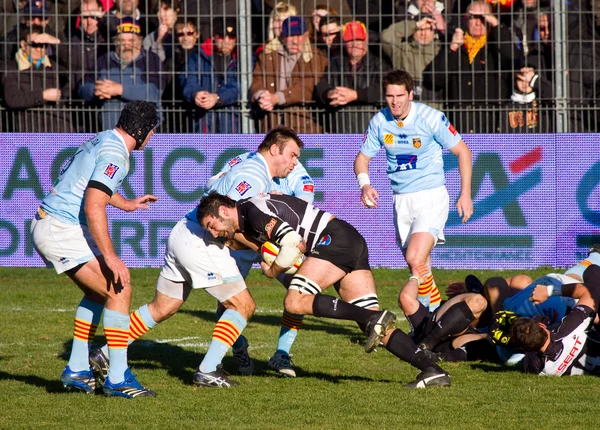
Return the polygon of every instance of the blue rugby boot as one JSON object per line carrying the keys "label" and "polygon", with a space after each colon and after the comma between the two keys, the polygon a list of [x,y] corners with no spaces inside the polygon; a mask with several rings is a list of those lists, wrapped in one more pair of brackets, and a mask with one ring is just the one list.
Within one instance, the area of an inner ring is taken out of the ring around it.
{"label": "blue rugby boot", "polygon": [[65,388],[69,390],[80,391],[89,394],[94,392],[96,387],[96,380],[91,370],[83,371],[72,371],[69,366],[66,366],[60,378]]}
{"label": "blue rugby boot", "polygon": [[105,397],[114,396],[127,398],[148,397],[156,397],[156,393],[153,391],[144,387],[137,381],[136,377],[129,368],[125,372],[124,381],[119,383],[113,383],[110,381],[110,377],[107,377],[103,389]]}

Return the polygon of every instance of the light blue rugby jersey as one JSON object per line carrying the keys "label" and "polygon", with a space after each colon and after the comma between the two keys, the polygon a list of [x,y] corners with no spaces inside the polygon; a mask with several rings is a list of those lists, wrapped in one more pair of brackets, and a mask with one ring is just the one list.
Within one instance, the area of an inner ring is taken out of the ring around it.
{"label": "light blue rugby jersey", "polygon": [[[266,161],[258,152],[247,152],[233,158],[226,163],[218,174],[220,177],[212,183],[207,192],[216,191],[222,195],[226,195],[236,201],[245,198],[252,197],[262,192],[276,191],[283,194],[295,196],[312,204],[314,200],[314,182],[300,161],[286,178],[271,178]],[[186,218],[197,222],[196,207],[187,213]]]}
{"label": "light blue rugby jersey", "polygon": [[449,149],[455,146],[461,139],[460,135],[442,112],[420,103],[411,102],[411,108],[407,117],[402,121],[395,120],[388,107],[384,108],[371,119],[360,150],[365,155],[373,159],[382,147],[386,149],[387,163],[387,171],[394,194],[410,193],[439,187],[445,184],[442,154],[442,147]]}
{"label": "light blue rugby jersey", "polygon": [[[297,165],[287,177],[283,178],[273,178],[274,187],[271,191],[276,191],[280,193],[297,197],[311,204],[314,202],[314,182],[303,165],[298,161]],[[236,165],[245,160],[256,156],[259,152],[246,152],[235,157],[228,161],[223,167],[219,173],[221,175],[228,172]]]}
{"label": "light blue rugby jersey", "polygon": [[41,206],[45,212],[62,222],[73,224],[80,224],[87,225],[83,203],[85,191],[90,181],[100,182],[107,187],[114,193],[120,186],[130,169],[129,152],[121,135],[115,130],[109,130],[100,133],[80,146],[74,156],[67,160],[49,194],[44,198]]}

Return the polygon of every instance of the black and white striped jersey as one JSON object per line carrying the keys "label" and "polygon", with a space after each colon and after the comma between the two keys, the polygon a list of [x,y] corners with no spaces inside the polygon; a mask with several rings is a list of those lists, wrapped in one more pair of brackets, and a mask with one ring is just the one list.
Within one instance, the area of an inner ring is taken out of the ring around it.
{"label": "black and white striped jersey", "polygon": [[586,352],[587,333],[595,315],[594,310],[586,306],[578,305],[565,316],[558,328],[550,332],[550,342],[545,352],[530,352],[525,355],[523,366],[525,372],[551,376],[578,375],[586,373],[590,370]]}
{"label": "black and white striped jersey", "polygon": [[321,210],[303,200],[292,196],[276,194],[260,194],[251,198],[239,200],[236,204],[238,210],[240,230],[261,243],[269,240],[279,246],[282,238],[288,233],[293,230],[300,234],[307,244],[307,254],[316,246],[322,232],[333,215]]}

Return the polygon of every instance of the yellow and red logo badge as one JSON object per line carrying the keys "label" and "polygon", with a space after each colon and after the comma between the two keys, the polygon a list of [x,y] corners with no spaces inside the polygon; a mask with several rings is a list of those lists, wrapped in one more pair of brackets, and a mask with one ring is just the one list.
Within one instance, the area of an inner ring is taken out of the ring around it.
{"label": "yellow and red logo badge", "polygon": [[394,138],[393,134],[389,133],[385,133],[383,137],[384,144],[388,145],[392,145],[394,142]]}
{"label": "yellow and red logo badge", "polygon": [[267,234],[268,237],[271,238],[271,235],[272,231],[276,224],[277,220],[274,218],[272,218],[269,223],[265,226],[265,230]]}
{"label": "yellow and red logo badge", "polygon": [[413,138],[413,146],[418,149],[419,148],[421,147],[422,143],[420,138]]}

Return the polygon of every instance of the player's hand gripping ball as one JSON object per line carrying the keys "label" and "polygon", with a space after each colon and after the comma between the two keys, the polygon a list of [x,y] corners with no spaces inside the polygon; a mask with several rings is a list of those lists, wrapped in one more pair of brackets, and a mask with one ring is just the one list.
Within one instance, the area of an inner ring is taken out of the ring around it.
{"label": "player's hand gripping ball", "polygon": [[[268,241],[264,242],[261,248],[261,254],[264,262],[270,266],[271,266],[277,257],[279,253],[279,247]],[[298,269],[305,259],[306,257],[302,254],[295,263],[284,273],[289,274],[295,274]]]}

